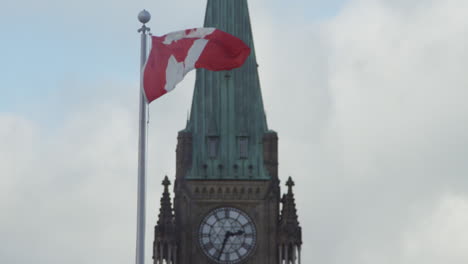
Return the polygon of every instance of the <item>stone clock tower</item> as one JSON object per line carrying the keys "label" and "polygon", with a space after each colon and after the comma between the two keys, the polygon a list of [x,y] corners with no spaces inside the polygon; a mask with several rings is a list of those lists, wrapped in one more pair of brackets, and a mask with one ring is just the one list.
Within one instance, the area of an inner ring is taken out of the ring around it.
{"label": "stone clock tower", "polygon": [[280,183],[278,175],[278,138],[275,131],[268,129],[262,99],[253,40],[247,4],[247,0],[208,0],[204,27],[215,27],[241,38],[253,50],[243,67],[231,71],[213,72],[202,70],[197,71],[195,87],[190,118],[185,129],[179,132],[176,153],[176,175],[174,187],[174,203],[173,208],[169,188],[170,182],[167,176],[163,182],[165,189],[161,199],[161,205],[159,217],[155,230],[155,238],[153,246],[153,263],[190,264],[278,264],[301,263],[300,256],[302,240],[292,188],[294,184],[291,178],[287,181],[288,191],[281,198]]}

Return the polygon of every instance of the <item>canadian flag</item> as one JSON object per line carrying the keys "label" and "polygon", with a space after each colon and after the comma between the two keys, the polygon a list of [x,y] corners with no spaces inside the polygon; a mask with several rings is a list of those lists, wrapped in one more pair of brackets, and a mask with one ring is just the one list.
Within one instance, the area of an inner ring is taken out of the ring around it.
{"label": "canadian flag", "polygon": [[177,84],[181,81],[188,72],[196,68],[203,68],[214,71],[230,70],[242,66],[245,61],[250,54],[250,48],[240,39],[230,34],[214,28],[196,28],[167,34],[161,37],[155,36],[152,37],[152,47],[144,69],[143,84],[148,103],[173,90]]}

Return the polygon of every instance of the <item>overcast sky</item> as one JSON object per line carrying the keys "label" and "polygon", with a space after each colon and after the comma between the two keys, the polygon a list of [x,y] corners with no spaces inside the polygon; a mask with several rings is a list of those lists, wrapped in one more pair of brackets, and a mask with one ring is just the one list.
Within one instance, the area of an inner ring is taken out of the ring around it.
{"label": "overcast sky", "polygon": [[[303,263],[338,264],[468,264],[468,80],[468,0],[304,0],[284,1],[250,0],[250,10],[263,95],[269,126],[279,133],[280,174],[283,182],[290,174],[296,182],[295,191],[304,240]],[[0,263],[73,264],[113,263],[126,264],[134,262],[136,222],[136,185],[139,65],[139,42],[137,13],[145,7],[154,16],[149,24],[154,35],[202,25],[206,0],[137,1],[105,0],[57,1],[1,0],[0,27]],[[194,85],[194,73],[190,73],[174,92],[154,102],[150,111],[148,174],[147,263],[151,258],[151,247],[161,190],[160,184],[165,174],[174,177],[176,136],[185,124]]]}

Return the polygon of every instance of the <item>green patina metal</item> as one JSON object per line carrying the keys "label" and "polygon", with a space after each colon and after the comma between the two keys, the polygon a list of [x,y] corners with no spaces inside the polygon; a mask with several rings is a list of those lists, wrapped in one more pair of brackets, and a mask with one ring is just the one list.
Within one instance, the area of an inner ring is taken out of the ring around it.
{"label": "green patina metal", "polygon": [[248,9],[247,0],[208,0],[204,26],[217,28],[239,37],[251,48],[251,55],[242,67],[231,71],[215,72],[204,70],[197,70],[195,87],[190,118],[184,131],[192,133],[193,145],[192,166],[185,178],[190,179],[239,179],[266,180],[271,178],[263,164],[263,136],[268,131],[261,93],[253,40]]}

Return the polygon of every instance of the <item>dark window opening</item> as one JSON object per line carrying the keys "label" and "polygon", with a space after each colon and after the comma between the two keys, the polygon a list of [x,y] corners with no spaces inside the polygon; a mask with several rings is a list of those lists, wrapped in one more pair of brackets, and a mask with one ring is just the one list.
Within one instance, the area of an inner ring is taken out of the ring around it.
{"label": "dark window opening", "polygon": [[239,154],[240,158],[244,158],[242,159],[248,158],[248,138],[246,137],[239,137],[238,142],[238,146]]}
{"label": "dark window opening", "polygon": [[219,137],[215,136],[212,136],[208,137],[208,154],[209,158],[216,158],[218,154]]}

